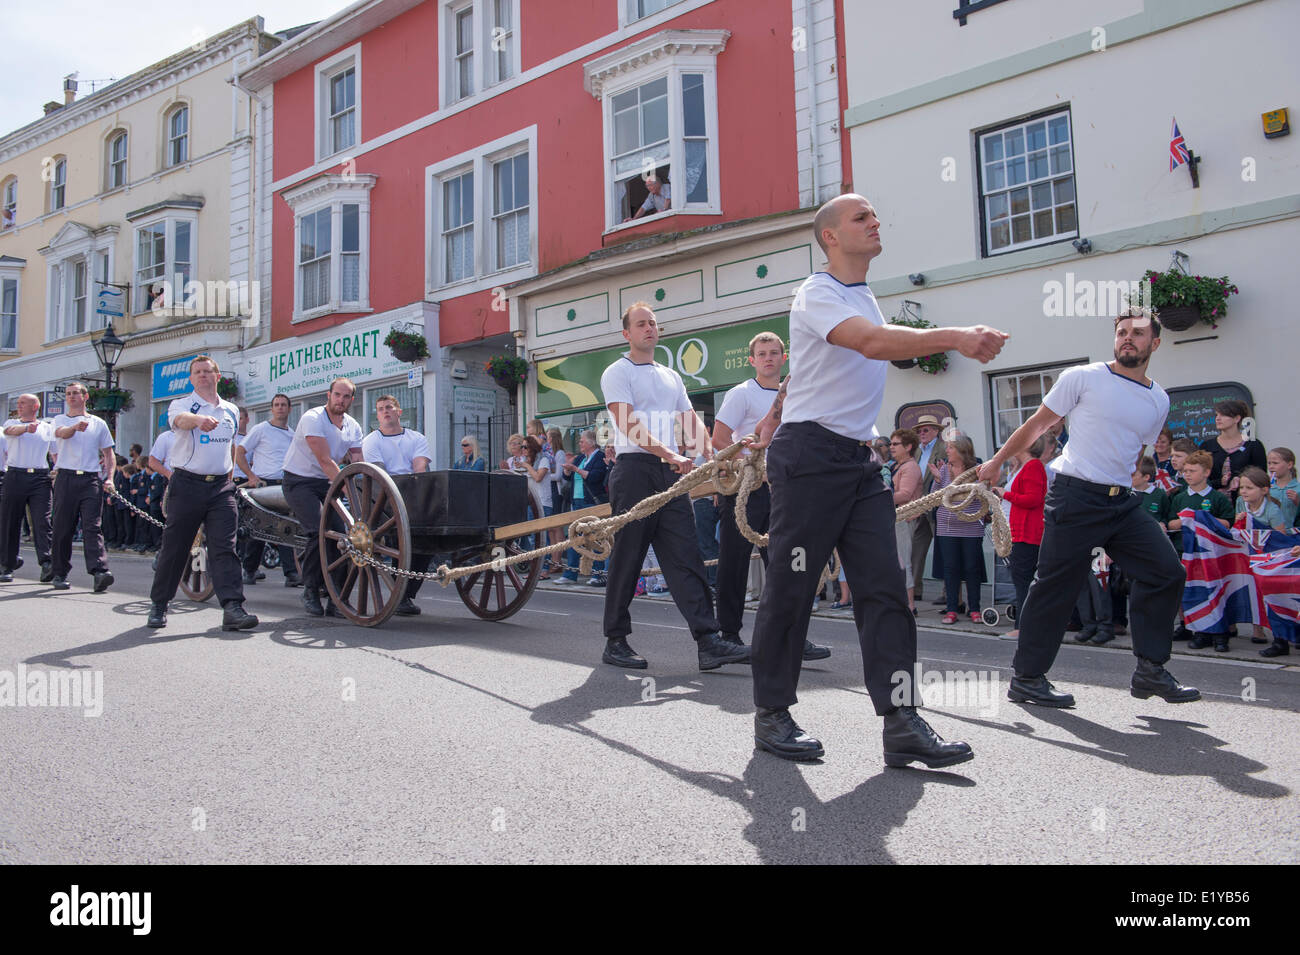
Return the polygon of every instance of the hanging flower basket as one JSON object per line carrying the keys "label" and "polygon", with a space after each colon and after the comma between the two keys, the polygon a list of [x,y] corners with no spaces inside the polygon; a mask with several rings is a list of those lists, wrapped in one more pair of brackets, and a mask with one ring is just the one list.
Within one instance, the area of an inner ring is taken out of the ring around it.
{"label": "hanging flower basket", "polygon": [[235,376],[223,376],[218,379],[217,390],[219,397],[225,400],[233,400],[238,394],[238,384]]}
{"label": "hanging flower basket", "polygon": [[394,357],[400,361],[414,363],[430,356],[426,338],[422,334],[411,332],[401,331],[394,327],[388,334],[384,340],[384,344],[389,347]]}
{"label": "hanging flower basket", "polygon": [[528,362],[521,357],[503,354],[491,357],[485,365],[485,370],[498,386],[510,393],[512,398],[518,385],[526,381],[528,373]]}
{"label": "hanging flower basket", "polygon": [[98,412],[113,413],[128,410],[133,406],[133,391],[117,388],[110,389],[97,386],[88,386],[88,403],[91,409]]}
{"label": "hanging flower basket", "polygon": [[[898,367],[903,368],[919,367],[924,372],[934,375],[946,370],[948,366],[948,357],[947,352],[939,352],[914,359],[900,360],[892,360],[891,363]],[[901,315],[890,320],[890,324],[906,326],[921,329],[937,327],[923,318]]]}
{"label": "hanging flower basket", "polygon": [[1214,277],[1185,274],[1180,266],[1161,273],[1150,269],[1145,272],[1142,281],[1150,287],[1151,304],[1155,309],[1161,325],[1176,331],[1187,330],[1198,320],[1217,329],[1217,321],[1226,316],[1228,296],[1239,292],[1228,276]]}

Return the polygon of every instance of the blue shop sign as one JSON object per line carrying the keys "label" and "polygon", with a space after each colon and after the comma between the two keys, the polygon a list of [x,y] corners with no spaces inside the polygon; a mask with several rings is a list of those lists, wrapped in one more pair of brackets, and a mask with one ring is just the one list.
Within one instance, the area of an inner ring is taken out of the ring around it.
{"label": "blue shop sign", "polygon": [[188,392],[191,387],[189,373],[190,364],[196,354],[184,357],[172,359],[164,362],[155,363],[152,367],[152,401],[170,400]]}

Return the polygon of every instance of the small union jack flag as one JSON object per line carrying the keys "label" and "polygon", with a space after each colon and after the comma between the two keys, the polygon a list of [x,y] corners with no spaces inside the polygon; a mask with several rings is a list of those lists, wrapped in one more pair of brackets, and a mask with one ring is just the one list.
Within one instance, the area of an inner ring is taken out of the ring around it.
{"label": "small union jack flag", "polygon": [[1170,473],[1163,468],[1157,467],[1156,471],[1155,482],[1157,486],[1168,494],[1172,495],[1178,487],[1178,484]]}
{"label": "small union jack flag", "polygon": [[1174,118],[1173,123],[1170,146],[1170,171],[1174,170],[1178,165],[1188,163],[1190,159],[1188,148]]}

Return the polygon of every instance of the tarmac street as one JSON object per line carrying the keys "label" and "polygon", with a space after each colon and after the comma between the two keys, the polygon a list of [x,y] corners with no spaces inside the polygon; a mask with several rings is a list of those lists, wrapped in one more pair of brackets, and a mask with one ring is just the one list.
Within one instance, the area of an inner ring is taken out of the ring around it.
{"label": "tarmac street", "polygon": [[1129,695],[1130,651],[1066,644],[1050,677],[1079,700],[1076,710],[1029,708],[1005,700],[1013,643],[997,634],[922,630],[920,649],[927,718],[942,736],[968,740],[977,757],[949,771],[884,768],[878,719],[862,686],[861,658],[851,621],[814,617],[809,636],[834,648],[832,658],[805,667],[795,718],[827,747],[824,761],[796,765],[753,751],[751,677],[742,665],[701,673],[687,629],[669,601],[637,599],[631,645],[651,663],[647,671],[627,671],[600,664],[602,592],[585,587],[539,591],[516,617],[494,624],[473,618],[452,589],[424,587],[419,618],[394,617],[378,629],[307,617],[277,571],[247,590],[246,607],[263,621],[253,632],[222,633],[217,602],[174,601],[165,630],[146,629],[149,560],[113,554],[114,587],[96,596],[76,566],[67,593],[41,585],[29,550],[27,564],[0,593],[0,790],[0,861],[36,863],[550,862],[1281,863],[1300,861],[1300,669],[1275,663],[1175,655],[1168,668],[1204,693],[1203,702],[1175,706]]}

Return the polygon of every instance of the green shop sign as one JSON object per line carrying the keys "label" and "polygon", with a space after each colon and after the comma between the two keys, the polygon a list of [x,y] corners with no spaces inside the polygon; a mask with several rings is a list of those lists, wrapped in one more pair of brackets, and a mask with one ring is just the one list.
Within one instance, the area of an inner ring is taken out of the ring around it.
{"label": "green shop sign", "polygon": [[[656,360],[678,372],[682,376],[688,392],[713,391],[741,383],[754,374],[748,360],[748,345],[753,336],[763,331],[772,331],[788,343],[788,315],[664,338],[656,347]],[[537,395],[537,414],[544,415],[570,410],[604,406],[599,380],[605,369],[628,350],[625,346],[553,359],[544,359],[536,363]]]}

